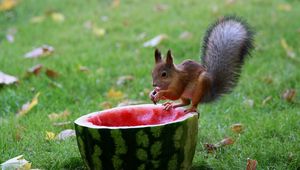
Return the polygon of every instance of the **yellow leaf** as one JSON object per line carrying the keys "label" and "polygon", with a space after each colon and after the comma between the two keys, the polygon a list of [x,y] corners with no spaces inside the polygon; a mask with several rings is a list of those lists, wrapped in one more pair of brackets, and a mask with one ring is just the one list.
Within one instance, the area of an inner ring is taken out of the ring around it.
{"label": "yellow leaf", "polygon": [[55,134],[55,133],[47,131],[46,132],[45,139],[48,140],[54,140],[56,135]]}
{"label": "yellow leaf", "polygon": [[38,98],[40,94],[40,92],[38,92],[34,97],[31,102],[28,102],[22,106],[21,110],[17,113],[17,116],[23,116],[28,112],[35,106],[38,104]]}
{"label": "yellow leaf", "polygon": [[31,18],[30,21],[32,23],[40,23],[44,21],[46,19],[45,16],[35,16]]}
{"label": "yellow leaf", "polygon": [[113,0],[112,5],[111,4],[112,8],[115,8],[119,7],[120,3],[120,0]]}
{"label": "yellow leaf", "polygon": [[57,113],[53,113],[48,115],[48,118],[53,121],[54,120],[60,119],[63,118],[67,118],[70,114],[71,113],[67,110],[63,111],[65,112]]}
{"label": "yellow leaf", "polygon": [[52,14],[51,12],[51,17],[53,21],[58,22],[59,22],[59,23],[64,21],[65,20],[65,16],[62,14],[57,12],[53,12]]}
{"label": "yellow leaf", "polygon": [[106,30],[102,28],[94,27],[93,26],[92,31],[97,37],[102,37],[106,34]]}
{"label": "yellow leaf", "polygon": [[278,10],[283,11],[284,11],[288,12],[292,10],[292,6],[289,4],[280,4],[276,7],[278,7]]}
{"label": "yellow leaf", "polygon": [[255,160],[253,160],[249,158],[248,157],[247,162],[246,170],[256,170],[257,165],[257,161]]}
{"label": "yellow leaf", "polygon": [[11,9],[17,5],[17,0],[2,0],[0,4],[0,11],[6,11]]}
{"label": "yellow leaf", "polygon": [[291,58],[295,58],[296,55],[292,48],[288,46],[288,45],[285,39],[282,38],[281,41],[281,45],[284,49],[286,52],[287,56]]}
{"label": "yellow leaf", "polygon": [[124,94],[120,91],[118,91],[113,88],[111,88],[107,94],[107,97],[111,99],[120,99],[124,97]]}

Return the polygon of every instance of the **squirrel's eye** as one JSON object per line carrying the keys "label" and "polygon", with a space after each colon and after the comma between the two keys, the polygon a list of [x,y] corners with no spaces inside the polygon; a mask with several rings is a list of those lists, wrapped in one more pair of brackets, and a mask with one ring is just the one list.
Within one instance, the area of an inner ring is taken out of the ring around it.
{"label": "squirrel's eye", "polygon": [[163,71],[161,75],[161,77],[165,78],[167,75],[166,71]]}

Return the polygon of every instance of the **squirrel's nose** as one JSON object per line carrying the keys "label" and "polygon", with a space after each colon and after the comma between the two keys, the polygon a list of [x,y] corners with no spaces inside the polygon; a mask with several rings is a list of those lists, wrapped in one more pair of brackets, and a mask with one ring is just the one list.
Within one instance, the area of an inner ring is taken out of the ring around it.
{"label": "squirrel's nose", "polygon": [[154,86],[152,87],[157,87],[157,84],[155,83],[151,84]]}

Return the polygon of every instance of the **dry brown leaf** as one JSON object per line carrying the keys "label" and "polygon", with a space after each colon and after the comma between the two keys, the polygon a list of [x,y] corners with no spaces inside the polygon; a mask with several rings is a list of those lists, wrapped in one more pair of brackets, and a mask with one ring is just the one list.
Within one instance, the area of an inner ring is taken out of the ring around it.
{"label": "dry brown leaf", "polygon": [[236,133],[240,133],[244,130],[244,126],[240,123],[236,123],[236,124],[231,125],[231,130]]}
{"label": "dry brown leaf", "polygon": [[272,84],[273,83],[273,79],[272,76],[265,76],[267,77],[263,77],[262,80],[264,82],[268,84]]}
{"label": "dry brown leaf", "polygon": [[146,47],[155,47],[162,42],[162,41],[167,39],[167,35],[165,34],[162,34],[158,35],[150,40],[144,43],[143,46]]}
{"label": "dry brown leaf", "polygon": [[38,75],[39,75],[43,66],[42,64],[38,64],[28,69],[27,72],[29,74],[33,74],[37,76]]}
{"label": "dry brown leaf", "polygon": [[79,65],[78,68],[79,71],[84,72],[89,72],[91,70],[89,68],[85,66]]}
{"label": "dry brown leaf", "polygon": [[68,121],[64,122],[57,122],[53,123],[53,126],[65,126],[70,125],[73,123],[71,121]]}
{"label": "dry brown leaf", "polygon": [[288,102],[293,102],[294,99],[296,95],[296,90],[294,89],[288,89],[282,94],[282,98]]}
{"label": "dry brown leaf", "polygon": [[192,34],[190,32],[186,31],[185,31],[181,33],[179,37],[180,39],[184,40],[188,40],[192,38]]}
{"label": "dry brown leaf", "polygon": [[41,57],[48,56],[54,52],[54,48],[52,46],[46,45],[42,45],[44,46],[35,49],[29,52],[24,55],[25,58],[36,58]]}
{"label": "dry brown leaf", "polygon": [[100,107],[103,109],[108,109],[112,108],[112,104],[109,102],[105,101],[105,102],[100,103]]}
{"label": "dry brown leaf", "polygon": [[4,0],[0,1],[0,13],[2,11],[6,11],[10,10],[15,7],[18,3],[18,1],[16,0]]}
{"label": "dry brown leaf", "polygon": [[48,115],[48,118],[52,121],[54,121],[60,119],[65,119],[66,118],[71,114],[70,111],[66,110],[60,113],[52,113]]}
{"label": "dry brown leaf", "polygon": [[282,38],[281,41],[281,45],[284,49],[287,55],[287,57],[291,58],[295,58],[296,54],[291,47],[287,44],[286,40]]}
{"label": "dry brown leaf", "polygon": [[226,0],[226,4],[228,5],[232,5],[232,4],[236,3],[236,0]]}
{"label": "dry brown leaf", "polygon": [[4,73],[0,71],[0,85],[5,84],[3,85],[8,85],[18,82],[18,78],[15,77]]}
{"label": "dry brown leaf", "polygon": [[46,69],[46,72],[45,72],[48,77],[51,78],[55,78],[59,76],[59,73],[55,71],[50,69]]}
{"label": "dry brown leaf", "polygon": [[228,137],[226,138],[225,138],[219,142],[215,144],[207,144],[209,143],[204,144],[204,148],[206,149],[208,153],[212,153],[213,152],[218,148],[223,147],[225,146],[234,144],[234,140],[232,138]]}
{"label": "dry brown leaf", "polygon": [[283,11],[290,12],[292,10],[292,6],[289,4],[280,4],[277,6],[278,10]]}
{"label": "dry brown leaf", "polygon": [[156,4],[154,7],[154,11],[158,12],[162,12],[165,11],[169,9],[169,6],[165,4]]}
{"label": "dry brown leaf", "polygon": [[120,86],[127,84],[129,82],[134,80],[134,77],[130,75],[125,75],[127,76],[120,76],[117,81],[116,83],[119,87]]}
{"label": "dry brown leaf", "polygon": [[120,6],[120,0],[113,0],[111,6],[112,8],[116,8]]}
{"label": "dry brown leaf", "polygon": [[46,131],[45,139],[49,141],[52,140],[54,140],[56,136],[54,132],[52,132]]}
{"label": "dry brown leaf", "polygon": [[256,170],[257,165],[257,161],[255,160],[253,160],[249,158],[247,160],[247,165],[246,170]]}
{"label": "dry brown leaf", "polygon": [[30,170],[31,168],[31,163],[24,159],[23,155],[19,155],[19,156],[13,158],[6,161],[1,164],[0,165],[1,165],[1,169],[4,170]]}
{"label": "dry brown leaf", "polygon": [[216,144],[214,145],[217,147],[221,147],[234,144],[234,140],[232,138],[228,137],[226,138],[225,138]]}
{"label": "dry brown leaf", "polygon": [[120,99],[124,97],[124,94],[120,91],[116,90],[113,88],[112,88],[108,91],[107,96],[108,98],[113,99]]}
{"label": "dry brown leaf", "polygon": [[263,107],[265,105],[270,101],[271,101],[272,97],[273,96],[270,96],[266,97],[262,102]]}
{"label": "dry brown leaf", "polygon": [[56,136],[56,139],[61,140],[65,140],[71,137],[76,136],[75,130],[71,129],[67,129],[62,131]]}
{"label": "dry brown leaf", "polygon": [[23,105],[21,109],[21,110],[18,111],[17,116],[19,117],[23,116],[27,113],[34,107],[38,104],[38,98],[40,94],[40,92],[38,92],[31,101],[32,102],[28,102]]}

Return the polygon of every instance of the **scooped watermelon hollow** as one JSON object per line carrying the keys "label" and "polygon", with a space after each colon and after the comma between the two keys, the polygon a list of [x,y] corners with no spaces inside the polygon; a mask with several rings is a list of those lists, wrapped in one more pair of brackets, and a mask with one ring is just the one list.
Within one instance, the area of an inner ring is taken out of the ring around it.
{"label": "scooped watermelon hollow", "polygon": [[92,113],[82,116],[75,121],[75,127],[78,146],[82,157],[86,165],[90,169],[179,169],[190,169],[197,141],[198,125],[198,117],[197,113],[191,113],[185,114],[182,108],[173,109],[169,111],[164,110],[162,105],[158,105],[147,104],[140,105],[120,107]]}

